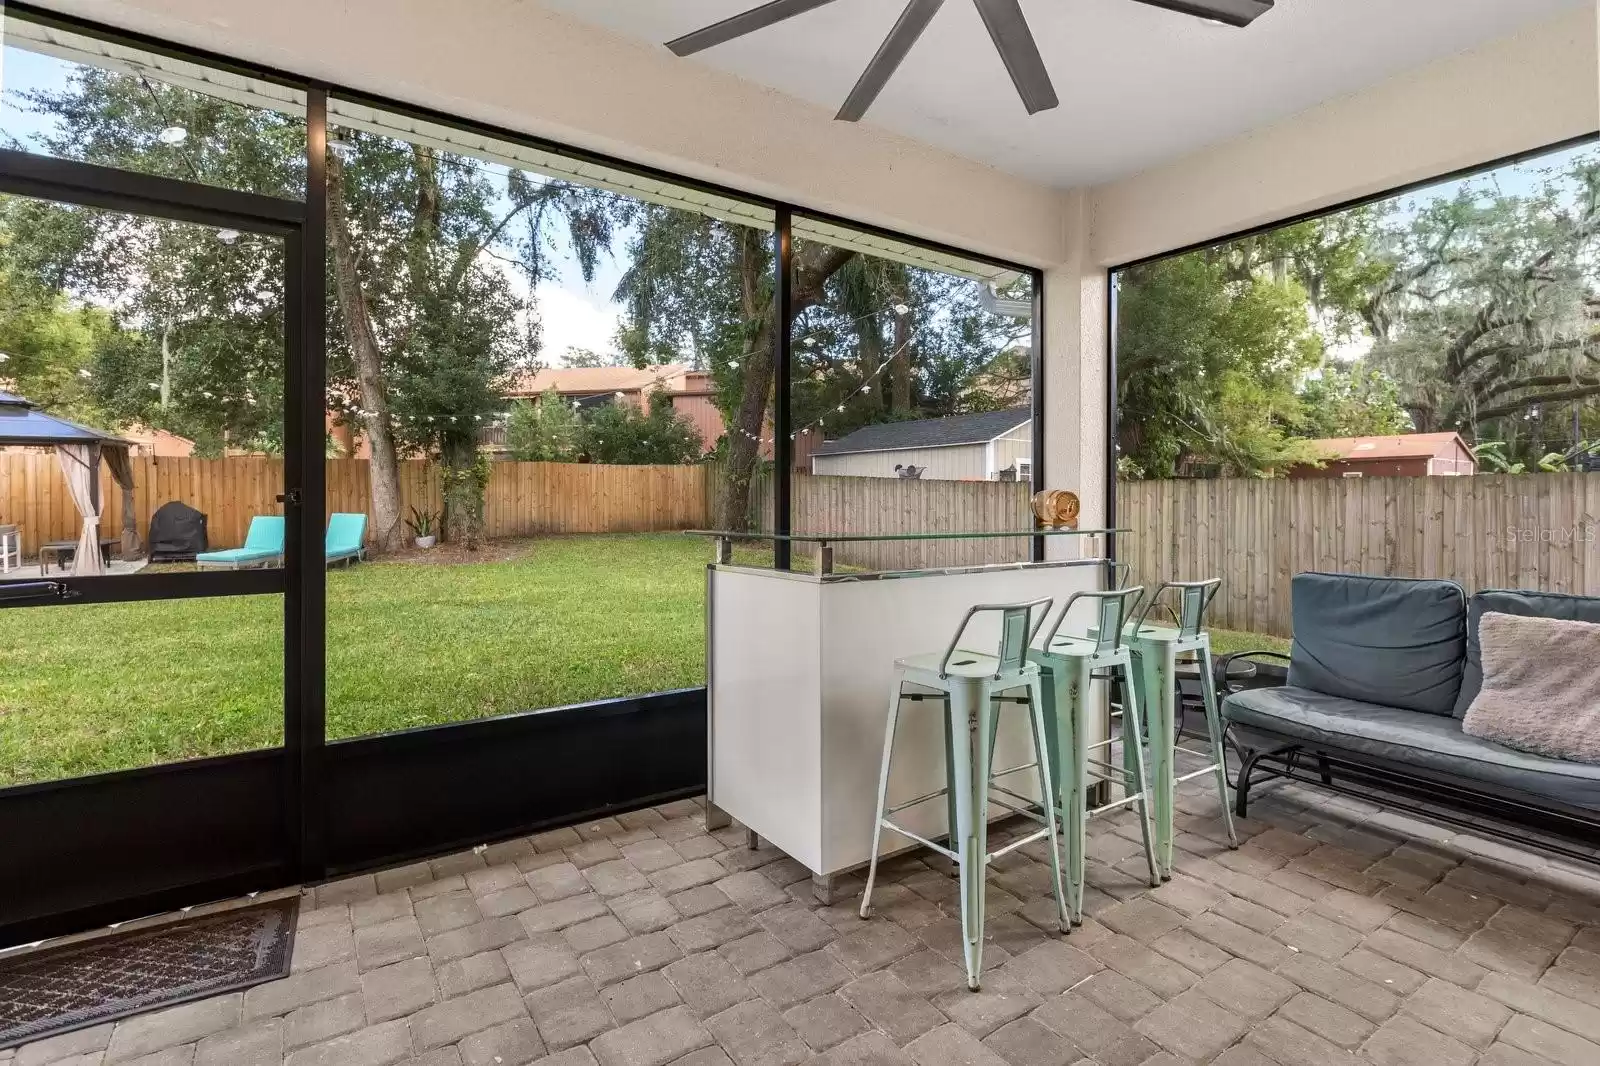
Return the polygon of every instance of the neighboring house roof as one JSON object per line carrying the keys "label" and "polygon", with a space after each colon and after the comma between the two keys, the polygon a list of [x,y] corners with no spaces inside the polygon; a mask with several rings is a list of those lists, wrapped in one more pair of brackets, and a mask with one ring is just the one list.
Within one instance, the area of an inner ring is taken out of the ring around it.
{"label": "neighboring house roof", "polygon": [[1470,446],[1456,432],[1441,432],[1377,436],[1321,439],[1308,442],[1330,459],[1345,460],[1388,459],[1426,457],[1434,456],[1444,447],[1453,442],[1468,454],[1472,453]]}
{"label": "neighboring house roof", "polygon": [[935,448],[988,443],[1027,424],[1032,419],[1028,408],[920,420],[875,424],[861,428],[840,439],[825,442],[814,452],[813,456],[824,456],[883,451]]}
{"label": "neighboring house roof", "polygon": [[541,395],[551,389],[563,394],[594,394],[610,392],[642,392],[660,388],[672,389],[682,385],[684,377],[692,372],[688,366],[669,364],[640,369],[632,367],[556,367],[542,369],[531,375],[522,375],[508,390],[511,396]]}
{"label": "neighboring house roof", "polygon": [[193,440],[163,429],[153,429],[134,423],[122,431],[123,437],[137,447],[152,455],[159,457],[188,457],[194,454],[197,445]]}

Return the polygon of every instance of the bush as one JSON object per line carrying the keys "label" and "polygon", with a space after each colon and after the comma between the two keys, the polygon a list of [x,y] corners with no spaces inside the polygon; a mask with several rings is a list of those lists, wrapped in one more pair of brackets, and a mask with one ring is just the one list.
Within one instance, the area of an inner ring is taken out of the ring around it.
{"label": "bush", "polygon": [[582,452],[592,462],[610,464],[643,465],[674,465],[692,463],[702,459],[704,446],[694,425],[678,414],[664,394],[658,393],[652,397],[649,414],[645,414],[631,404],[609,404],[595,410],[582,424]]}
{"label": "bush", "polygon": [[513,406],[507,422],[507,446],[514,460],[532,462],[574,462],[580,457],[582,428],[578,413],[552,388],[535,401],[519,401]]}

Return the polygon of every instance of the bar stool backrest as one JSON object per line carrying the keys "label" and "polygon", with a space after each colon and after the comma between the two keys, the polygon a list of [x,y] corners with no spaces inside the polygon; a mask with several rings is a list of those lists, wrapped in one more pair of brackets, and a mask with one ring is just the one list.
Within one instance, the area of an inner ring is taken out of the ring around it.
{"label": "bar stool backrest", "polygon": [[1123,629],[1128,618],[1137,608],[1144,587],[1136,586],[1129,588],[1115,589],[1104,591],[1083,591],[1075,593],[1069,598],[1056,619],[1042,647],[1048,651],[1076,603],[1081,599],[1096,601],[1097,622],[1095,639],[1097,654],[1119,649],[1123,642]]}
{"label": "bar stool backrest", "polygon": [[[981,614],[1000,614],[1000,634],[995,654],[999,662],[996,672],[1003,673],[1018,670],[1023,664],[1032,638],[1047,618],[1054,599],[1047,597],[1026,603],[1008,604],[982,604],[971,607],[964,617],[941,660],[941,677],[948,677],[953,657],[960,653],[962,640],[973,619]],[[1034,608],[1040,608],[1038,624],[1031,622]]]}
{"label": "bar stool backrest", "polygon": [[1163,595],[1170,589],[1177,591],[1177,609],[1175,613],[1179,629],[1179,638],[1185,640],[1197,637],[1204,628],[1206,613],[1220,588],[1221,578],[1215,578],[1202,581],[1186,582],[1171,581],[1163,583],[1152,596],[1139,620],[1139,628],[1143,627],[1151,611],[1161,603]]}

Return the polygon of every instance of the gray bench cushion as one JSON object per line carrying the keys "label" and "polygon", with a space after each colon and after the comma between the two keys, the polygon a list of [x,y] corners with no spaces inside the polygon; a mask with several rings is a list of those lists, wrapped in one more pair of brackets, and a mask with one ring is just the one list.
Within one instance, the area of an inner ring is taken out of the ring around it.
{"label": "gray bench cushion", "polygon": [[1514,750],[1464,734],[1459,720],[1452,717],[1421,713],[1352,700],[1295,687],[1244,690],[1228,696],[1221,707],[1225,720],[1252,733],[1258,731],[1390,762],[1417,766],[1444,775],[1587,810],[1600,810],[1600,766],[1556,760]]}
{"label": "gray bench cushion", "polygon": [[1452,712],[1457,719],[1463,718],[1469,705],[1477,695],[1482,685],[1482,667],[1479,625],[1484,613],[1492,612],[1522,616],[1600,623],[1600,598],[1534,591],[1486,590],[1473,595],[1469,605],[1467,641],[1462,684]]}
{"label": "gray bench cushion", "polygon": [[1460,688],[1466,641],[1466,607],[1464,590],[1452,582],[1303,572],[1292,579],[1293,644],[1288,684],[1357,701],[1447,716],[1453,711]]}

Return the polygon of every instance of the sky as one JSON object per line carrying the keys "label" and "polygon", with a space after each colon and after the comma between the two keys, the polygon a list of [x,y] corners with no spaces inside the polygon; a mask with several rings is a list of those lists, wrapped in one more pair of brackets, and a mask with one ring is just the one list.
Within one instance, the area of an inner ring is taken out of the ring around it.
{"label": "sky", "polygon": [[1534,194],[1546,180],[1564,170],[1580,157],[1596,155],[1600,147],[1591,142],[1516,164],[1477,174],[1464,179],[1442,182],[1395,198],[1394,202],[1401,212],[1410,214],[1432,200],[1454,198],[1462,189],[1473,189],[1484,192],[1495,191],[1508,196],[1524,196]]}
{"label": "sky", "polygon": [[[563,253],[558,255],[554,279],[540,282],[536,294],[543,328],[541,362],[557,366],[571,347],[603,353],[617,354],[615,339],[621,320],[620,307],[610,299],[625,269],[613,256],[602,256],[593,283],[585,283],[574,257]],[[28,143],[48,129],[47,120],[20,107],[17,92],[38,89],[63,90],[75,64],[7,45],[0,60],[0,82],[5,90],[0,101],[0,142],[9,143],[12,138]],[[559,254],[565,237],[557,237]],[[525,284],[517,282],[518,291],[526,292]]]}

